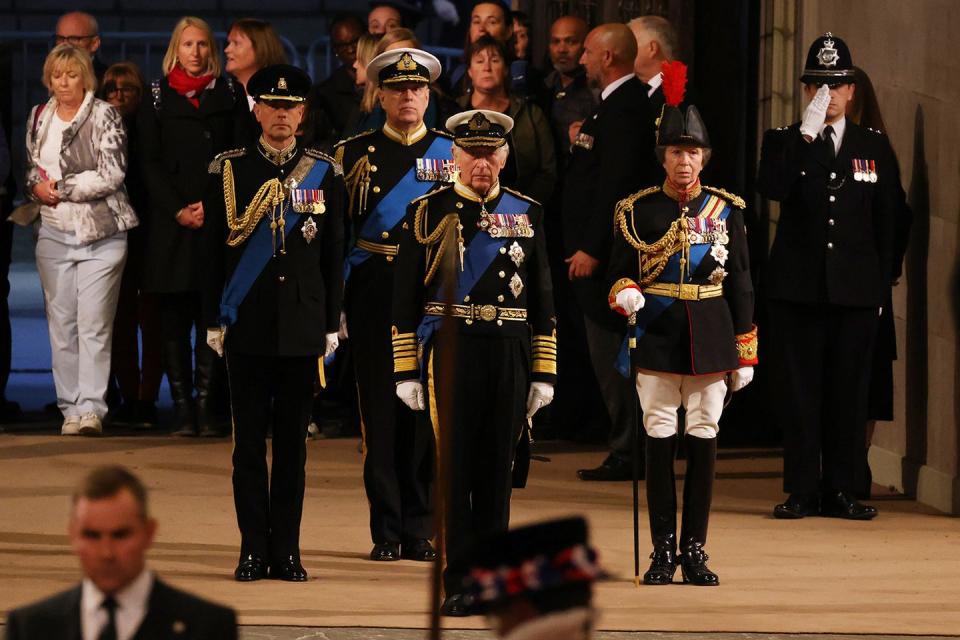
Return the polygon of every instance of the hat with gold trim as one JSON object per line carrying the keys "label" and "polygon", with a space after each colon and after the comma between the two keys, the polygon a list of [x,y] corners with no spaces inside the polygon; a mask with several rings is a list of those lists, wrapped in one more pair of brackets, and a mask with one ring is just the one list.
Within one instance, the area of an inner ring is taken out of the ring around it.
{"label": "hat with gold trim", "polygon": [[380,54],[371,60],[368,64],[366,72],[368,78],[376,77],[380,86],[406,82],[430,83],[436,81],[441,72],[441,64],[435,56],[423,50],[414,48],[398,48]]}
{"label": "hat with gold trim", "polygon": [[824,84],[831,85],[848,84],[854,82],[854,68],[850,51],[845,42],[840,38],[834,36],[831,32],[827,32],[814,41],[809,49],[804,69],[800,79],[803,83],[820,85]]}
{"label": "hat with gold trim", "polygon": [[455,115],[448,118],[445,124],[447,129],[454,134],[454,142],[457,146],[468,149],[478,147],[499,147],[507,143],[507,136],[514,126],[513,118],[498,112],[487,110],[470,110]]}
{"label": "hat with gold trim", "polygon": [[250,79],[247,85],[248,93],[257,101],[271,101],[304,102],[311,86],[310,77],[300,68],[286,64],[278,64],[265,67],[256,72]]}

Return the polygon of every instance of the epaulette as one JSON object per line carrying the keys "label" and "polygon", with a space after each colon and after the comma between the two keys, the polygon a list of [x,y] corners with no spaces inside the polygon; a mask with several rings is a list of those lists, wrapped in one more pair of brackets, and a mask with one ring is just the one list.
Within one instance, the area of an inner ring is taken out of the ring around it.
{"label": "epaulette", "polygon": [[661,191],[661,186],[652,186],[635,193],[628,197],[631,201],[631,202],[641,198],[643,198]]}
{"label": "epaulette", "polygon": [[370,129],[347,138],[341,140],[335,144],[335,148],[340,147],[345,144],[352,141],[369,135],[377,131],[377,129]]}
{"label": "epaulette", "polygon": [[314,148],[306,148],[303,154],[316,159],[323,160],[331,164],[335,175],[343,175],[342,165],[332,157]]}
{"label": "epaulette", "polygon": [[208,173],[213,174],[219,174],[222,172],[223,162],[228,159],[243,157],[247,152],[246,148],[239,148],[222,152],[216,156],[208,165]]}
{"label": "epaulette", "polygon": [[503,190],[508,192],[515,196],[528,201],[538,206],[542,206],[540,202],[513,189],[504,186],[500,186]]}
{"label": "epaulette", "polygon": [[445,185],[434,189],[412,200],[411,203],[417,202],[428,198],[439,193],[443,192],[452,188],[452,185]]}
{"label": "epaulette", "polygon": [[745,209],[745,201],[741,197],[731,193],[721,188],[702,185],[703,189],[720,196],[724,198],[734,206],[741,209]]}
{"label": "epaulette", "polygon": [[433,133],[451,140],[455,137],[448,132],[437,129],[432,129],[428,129]]}

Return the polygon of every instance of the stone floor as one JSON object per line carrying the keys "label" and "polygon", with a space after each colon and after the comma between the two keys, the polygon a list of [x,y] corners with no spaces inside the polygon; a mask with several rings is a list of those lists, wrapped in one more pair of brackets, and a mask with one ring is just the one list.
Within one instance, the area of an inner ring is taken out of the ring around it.
{"label": "stone floor", "polygon": [[[338,628],[334,629],[283,627],[242,627],[240,635],[241,640],[426,640],[428,633],[424,630],[356,628]],[[734,633],[684,633],[662,632],[599,632],[594,635],[594,640],[798,640],[939,640],[947,636],[855,635],[847,634],[756,634]],[[455,631],[449,630],[442,633],[443,640],[491,640],[495,637],[488,631]]]}

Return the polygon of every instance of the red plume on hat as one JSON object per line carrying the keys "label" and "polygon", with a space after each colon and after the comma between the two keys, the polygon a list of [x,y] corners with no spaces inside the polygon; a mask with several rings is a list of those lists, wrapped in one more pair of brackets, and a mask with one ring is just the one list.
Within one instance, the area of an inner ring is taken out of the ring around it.
{"label": "red plume on hat", "polygon": [[687,66],[683,63],[679,61],[675,61],[669,62],[665,61],[661,63],[662,75],[662,88],[664,95],[666,105],[677,107],[682,103],[685,94],[687,78]]}

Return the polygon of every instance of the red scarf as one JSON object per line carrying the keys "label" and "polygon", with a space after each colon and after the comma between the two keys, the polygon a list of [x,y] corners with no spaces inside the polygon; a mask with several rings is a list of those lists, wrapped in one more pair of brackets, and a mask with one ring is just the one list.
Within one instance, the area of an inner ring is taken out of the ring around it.
{"label": "red scarf", "polygon": [[167,78],[170,87],[178,93],[186,98],[195,108],[199,108],[199,96],[203,89],[213,80],[213,75],[209,74],[198,77],[190,76],[178,63],[168,75]]}

